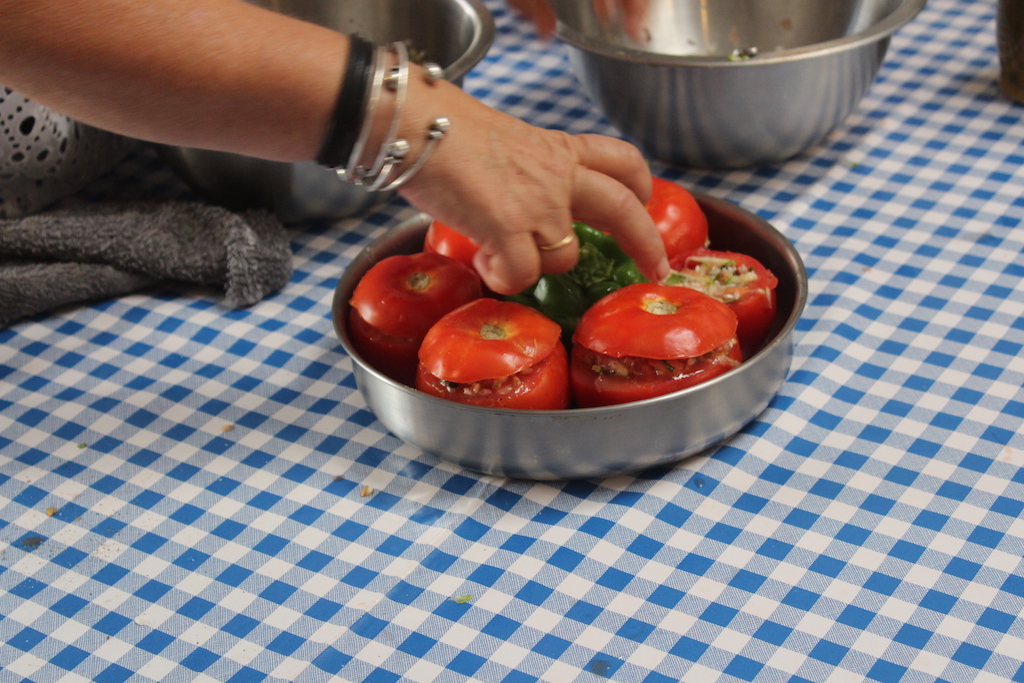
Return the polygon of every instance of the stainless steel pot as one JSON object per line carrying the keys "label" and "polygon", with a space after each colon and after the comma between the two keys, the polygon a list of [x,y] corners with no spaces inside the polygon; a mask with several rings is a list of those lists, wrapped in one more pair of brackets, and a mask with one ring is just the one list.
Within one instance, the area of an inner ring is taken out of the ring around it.
{"label": "stainless steel pot", "polygon": [[652,0],[641,35],[627,36],[619,23],[602,20],[594,11],[595,3],[572,0],[554,0],[559,20],[556,35],[565,42],[574,71],[593,100],[611,122],[650,157],[678,166],[723,168],[748,166],[784,160],[812,147],[847,118],[876,77],[888,47],[890,36],[925,7],[924,0]]}
{"label": "stainless steel pot", "polygon": [[536,480],[556,480],[598,477],[631,472],[679,460],[709,447],[734,434],[763,411],[782,386],[791,364],[794,329],[806,303],[807,281],[803,263],[790,242],[763,219],[728,202],[697,194],[698,201],[708,217],[712,248],[749,253],[778,276],[778,315],[769,340],[756,354],[735,369],[704,384],[664,396],[619,406],[549,411],[527,411],[481,408],[436,398],[393,381],[374,369],[354,349],[347,333],[348,302],[360,278],[376,262],[390,255],[420,251],[430,218],[422,214],[391,231],[365,249],[348,268],[338,283],[333,303],[333,322],[345,350],[352,358],[356,382],[367,403],[383,425],[400,438],[457,465],[489,474]]}

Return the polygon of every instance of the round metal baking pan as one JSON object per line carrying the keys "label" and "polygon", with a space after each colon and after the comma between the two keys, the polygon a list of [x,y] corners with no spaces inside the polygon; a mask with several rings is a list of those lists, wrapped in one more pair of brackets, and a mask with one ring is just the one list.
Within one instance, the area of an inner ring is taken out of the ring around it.
{"label": "round metal baking pan", "polygon": [[534,480],[560,480],[592,478],[628,473],[675,462],[713,446],[742,429],[765,409],[784,383],[791,364],[794,330],[807,300],[807,278],[803,263],[792,244],[766,221],[732,203],[695,192],[697,200],[708,217],[711,248],[750,254],[778,276],[776,323],[763,347],[738,367],[706,383],[668,395],[617,406],[549,411],[525,411],[481,408],[435,398],[391,380],[370,366],[353,348],[346,329],[349,300],[358,281],[373,264],[390,255],[420,252],[430,217],[422,213],[409,219],[369,245],[350,265],[338,282],[333,303],[334,326],[346,352],[352,357],[356,382],[370,409],[392,434],[446,461],[486,474]]}

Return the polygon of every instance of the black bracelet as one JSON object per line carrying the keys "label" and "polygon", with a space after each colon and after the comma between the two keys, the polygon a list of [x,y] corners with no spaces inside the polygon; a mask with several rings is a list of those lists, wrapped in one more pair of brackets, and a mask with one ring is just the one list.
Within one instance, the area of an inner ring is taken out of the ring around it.
{"label": "black bracelet", "polygon": [[348,162],[361,126],[363,113],[363,106],[370,77],[374,46],[369,42],[356,35],[350,35],[350,49],[346,71],[324,143],[317,157],[317,163],[330,168],[345,167]]}

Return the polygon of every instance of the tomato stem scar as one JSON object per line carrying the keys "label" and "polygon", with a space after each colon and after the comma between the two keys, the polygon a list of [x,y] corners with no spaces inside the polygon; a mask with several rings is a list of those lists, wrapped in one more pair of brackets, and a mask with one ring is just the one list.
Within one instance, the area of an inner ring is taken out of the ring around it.
{"label": "tomato stem scar", "polygon": [[658,298],[645,302],[644,306],[644,310],[655,315],[673,315],[678,309],[678,307],[667,300]]}
{"label": "tomato stem scar", "polygon": [[414,272],[407,279],[406,283],[409,288],[415,291],[423,291],[428,288],[431,283],[431,278],[429,274],[421,272]]}
{"label": "tomato stem scar", "polygon": [[501,327],[487,323],[480,326],[480,335],[482,339],[489,340],[500,340],[506,338],[506,331]]}

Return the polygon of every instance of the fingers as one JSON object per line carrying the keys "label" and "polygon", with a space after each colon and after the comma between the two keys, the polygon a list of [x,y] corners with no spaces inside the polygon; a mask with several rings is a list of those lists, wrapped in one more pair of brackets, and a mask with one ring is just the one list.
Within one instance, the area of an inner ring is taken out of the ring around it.
{"label": "fingers", "polygon": [[620,25],[631,38],[638,42],[645,42],[649,37],[645,29],[650,0],[592,0],[594,13],[600,25],[607,29]]}
{"label": "fingers", "polygon": [[526,16],[532,21],[541,37],[548,38],[554,34],[556,22],[556,17],[553,10],[546,0],[508,0],[508,4],[514,9]]}
{"label": "fingers", "polygon": [[539,276],[539,257],[535,253],[531,258],[531,250],[528,246],[512,250],[508,248],[490,252],[481,249],[474,255],[473,264],[475,269],[489,289],[499,294],[506,295],[516,294],[532,284]]}
{"label": "fingers", "polygon": [[613,234],[623,249],[633,257],[641,271],[650,279],[657,281],[668,275],[668,265],[663,242],[644,205],[651,195],[651,175],[646,162],[637,148],[621,140],[597,135],[580,135],[575,137],[578,147],[581,167],[574,176],[572,206],[575,217],[597,228]]}
{"label": "fingers", "polygon": [[579,248],[579,243],[570,221],[565,224],[563,234],[551,239],[537,235],[534,240],[540,257],[542,273],[557,273],[566,272],[574,268],[578,260]]}
{"label": "fingers", "polygon": [[669,267],[663,242],[644,204],[625,186],[608,175],[586,168],[581,168],[575,173],[572,198],[574,214],[578,219],[596,228],[612,234],[618,243],[636,262],[641,272],[650,280],[658,282],[668,275]]}
{"label": "fingers", "polygon": [[614,0],[592,0],[594,12],[601,26],[605,28],[609,28],[613,24]]}
{"label": "fingers", "polygon": [[[651,193],[651,176],[645,160],[634,146],[618,139],[596,135],[564,136],[575,151],[576,161],[569,173],[570,181],[565,186],[566,195],[542,209],[539,203],[528,207],[539,211],[509,212],[502,217],[502,223],[487,231],[489,238],[481,241],[482,247],[475,264],[480,275],[491,289],[502,294],[516,293],[535,283],[541,273],[566,272],[575,266],[578,256],[578,244],[570,222],[577,219],[613,235],[624,250],[633,257],[644,276],[658,282],[668,275],[669,269],[663,241],[644,205]],[[548,192],[556,192],[557,183],[548,184]]]}
{"label": "fingers", "polygon": [[623,28],[630,37],[637,42],[643,44],[649,42],[650,35],[647,29],[647,22],[650,0],[620,0],[623,14]]}
{"label": "fingers", "polygon": [[651,174],[646,161],[635,146],[622,140],[595,134],[582,134],[574,137],[580,165],[608,176],[617,181],[633,192],[641,203],[646,203],[650,196],[652,188]]}
{"label": "fingers", "polygon": [[541,233],[514,233],[495,239],[492,245],[479,251],[474,258],[474,266],[489,288],[501,294],[515,294],[534,284],[542,273],[552,273],[567,272],[575,266],[578,258],[579,244],[570,222],[566,221],[562,234],[555,236],[554,226],[550,226]]}
{"label": "fingers", "polygon": [[575,237],[573,232],[569,232],[562,238],[555,242],[550,243],[538,241],[537,244],[538,249],[542,252],[556,251],[569,246],[574,243]]}
{"label": "fingers", "polygon": [[[602,26],[609,27],[620,23],[628,35],[639,43],[650,37],[645,32],[646,21],[650,0],[592,0],[596,17]],[[515,10],[529,18],[533,23],[541,37],[550,38],[555,32],[557,17],[548,0],[508,0],[508,4]]]}

